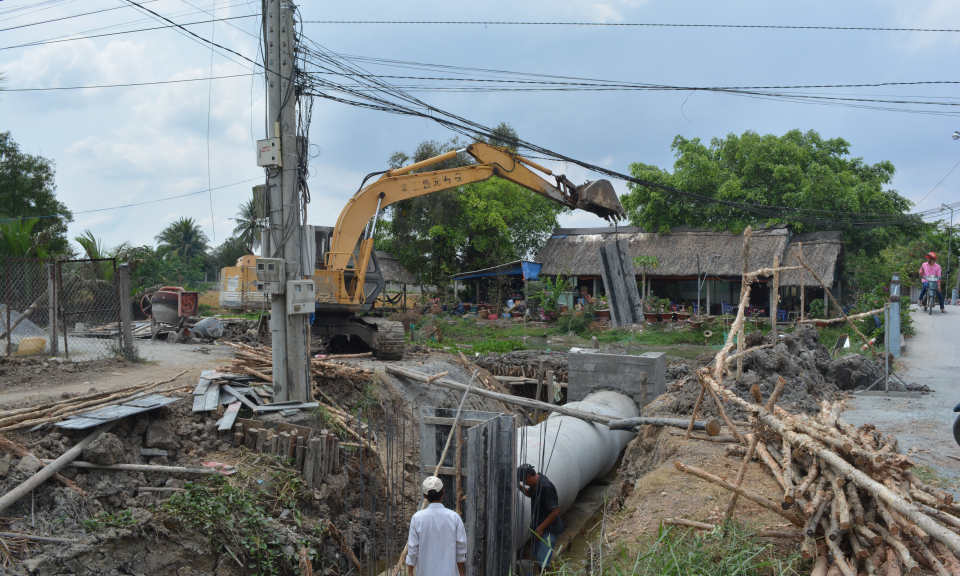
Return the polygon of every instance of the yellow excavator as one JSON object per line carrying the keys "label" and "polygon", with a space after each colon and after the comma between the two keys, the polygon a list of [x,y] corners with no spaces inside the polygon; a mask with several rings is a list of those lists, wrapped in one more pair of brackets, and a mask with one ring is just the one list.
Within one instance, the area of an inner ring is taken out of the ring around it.
{"label": "yellow excavator", "polygon": [[[402,359],[404,347],[404,332],[401,322],[357,314],[370,310],[385,285],[373,248],[378,216],[381,210],[396,202],[496,177],[505,179],[570,208],[586,210],[610,221],[625,218],[625,212],[610,182],[599,180],[575,186],[562,175],[555,175],[549,170],[509,150],[483,143],[474,143],[459,151],[454,151],[384,173],[379,179],[357,192],[347,203],[334,227],[315,227],[318,261],[313,278],[317,296],[316,314],[311,333],[322,336],[346,335],[360,337],[380,359]],[[464,167],[412,173],[451,158],[464,151],[472,156],[478,163]],[[554,178],[556,185],[552,184],[532,170]]]}

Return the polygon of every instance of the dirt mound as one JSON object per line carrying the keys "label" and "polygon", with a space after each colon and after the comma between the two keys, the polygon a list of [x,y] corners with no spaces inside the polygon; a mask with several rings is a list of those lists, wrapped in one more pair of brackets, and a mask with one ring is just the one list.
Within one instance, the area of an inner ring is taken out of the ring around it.
{"label": "dirt mound", "polygon": [[[779,335],[777,342],[758,331],[747,334],[745,341],[747,350],[743,360],[743,377],[738,381],[735,377],[735,365],[724,379],[723,385],[743,398],[750,399],[750,389],[755,384],[759,386],[764,398],[769,397],[776,385],[778,378],[782,376],[787,381],[778,403],[785,409],[792,412],[816,413],[821,400],[831,400],[839,392],[868,386],[883,374],[883,368],[870,358],[857,354],[849,354],[833,360],[825,346],[819,342],[816,327],[801,326],[791,333]],[[656,400],[650,407],[650,414],[690,414],[699,394],[699,387],[693,372],[697,367],[708,365],[713,361],[714,355],[705,354],[697,358],[696,365],[685,368],[673,366],[668,369],[668,375],[677,378],[672,382],[668,382],[668,394]],[[725,409],[732,418],[746,420],[747,414],[741,414],[738,407],[727,405]],[[702,404],[707,415],[717,417],[717,410],[711,401]]]}
{"label": "dirt mound", "polygon": [[224,330],[222,339],[227,341],[244,343],[254,345],[258,343],[257,333],[258,321],[236,319],[222,320]]}

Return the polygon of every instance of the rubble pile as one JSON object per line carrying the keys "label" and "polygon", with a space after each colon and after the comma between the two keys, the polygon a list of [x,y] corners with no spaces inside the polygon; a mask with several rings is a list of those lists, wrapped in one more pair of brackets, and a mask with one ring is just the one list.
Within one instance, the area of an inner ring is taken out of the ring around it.
{"label": "rubble pile", "polygon": [[474,358],[475,363],[495,376],[505,376],[517,378],[537,378],[541,365],[547,371],[553,371],[557,381],[567,382],[567,354],[558,352],[553,353],[536,350],[520,351],[503,354],[491,353]]}
{"label": "rubble pile", "polygon": [[[746,335],[743,359],[743,373],[740,379],[736,378],[735,370],[725,372],[723,386],[742,399],[750,399],[750,391],[755,384],[767,397],[773,390],[781,376],[786,382],[780,402],[784,409],[797,413],[816,414],[819,410],[821,400],[834,400],[841,391],[850,391],[868,386],[884,375],[883,367],[870,358],[859,354],[848,354],[832,359],[827,348],[818,339],[817,329],[808,325],[800,325],[794,332],[780,335],[775,342],[757,330]],[[668,366],[668,376],[677,379],[668,383],[668,394],[654,402],[649,409],[649,414],[691,414],[701,389],[694,375],[696,366]],[[716,356],[704,354],[697,358],[697,365],[704,366],[713,362]],[[731,415],[744,421],[747,416],[738,406],[730,406]],[[718,416],[716,408],[708,403],[703,405],[707,414]],[[891,379],[891,389],[899,389],[895,383],[895,379]]]}

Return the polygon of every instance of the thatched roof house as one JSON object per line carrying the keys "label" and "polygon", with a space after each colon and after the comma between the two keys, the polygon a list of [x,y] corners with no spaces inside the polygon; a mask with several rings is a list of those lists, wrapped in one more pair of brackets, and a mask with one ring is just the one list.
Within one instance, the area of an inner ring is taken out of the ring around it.
{"label": "thatched roof house", "polygon": [[[601,275],[598,247],[623,239],[627,240],[632,256],[655,256],[660,264],[657,268],[646,270],[649,278],[695,279],[698,275],[698,255],[700,275],[706,274],[711,277],[736,279],[743,273],[743,234],[695,229],[684,226],[674,228],[667,234],[646,233],[640,227],[596,228],[556,229],[536,259],[543,264],[541,275],[557,276],[597,277]],[[803,258],[831,288],[837,272],[837,262],[841,246],[840,232],[826,232],[806,234],[792,234],[788,227],[782,225],[753,230],[751,238],[748,269],[753,270],[774,266],[774,257],[779,256],[782,265],[796,265],[799,243],[803,242]],[[783,273],[780,279],[780,286],[800,286],[800,275],[796,272]],[[815,282],[808,273],[803,284],[812,286]]]}
{"label": "thatched roof house", "polygon": [[414,285],[419,282],[416,276],[400,264],[398,260],[390,253],[381,251],[376,251],[376,257],[381,269],[382,274],[385,282],[395,284],[405,284]]}

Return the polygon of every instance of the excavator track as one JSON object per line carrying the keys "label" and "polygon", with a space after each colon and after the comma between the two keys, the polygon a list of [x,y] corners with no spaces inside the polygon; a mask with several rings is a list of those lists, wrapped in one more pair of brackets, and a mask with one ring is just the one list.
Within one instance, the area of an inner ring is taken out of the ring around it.
{"label": "excavator track", "polygon": [[404,357],[405,343],[405,336],[402,322],[387,320],[383,318],[365,316],[359,318],[362,322],[375,328],[376,334],[374,341],[369,343],[377,358],[383,360],[400,360]]}

